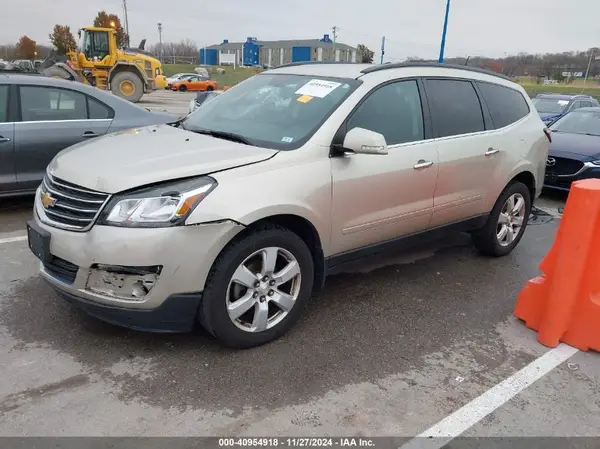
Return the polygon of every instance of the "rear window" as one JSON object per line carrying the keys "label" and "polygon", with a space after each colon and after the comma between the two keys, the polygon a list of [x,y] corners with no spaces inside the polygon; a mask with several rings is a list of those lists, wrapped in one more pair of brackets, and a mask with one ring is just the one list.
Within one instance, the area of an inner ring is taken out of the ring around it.
{"label": "rear window", "polygon": [[478,87],[489,110],[491,115],[493,124],[496,129],[505,127],[520,120],[525,117],[530,113],[530,109],[522,94],[514,89],[490,83],[478,82]]}
{"label": "rear window", "polygon": [[535,107],[538,112],[544,114],[561,114],[566,108],[569,105],[570,101],[568,100],[552,98],[536,98],[532,100]]}
{"label": "rear window", "polygon": [[426,83],[426,89],[430,104],[431,114],[437,138],[485,131],[484,120],[480,102],[474,87],[470,81],[439,79],[428,79]]}

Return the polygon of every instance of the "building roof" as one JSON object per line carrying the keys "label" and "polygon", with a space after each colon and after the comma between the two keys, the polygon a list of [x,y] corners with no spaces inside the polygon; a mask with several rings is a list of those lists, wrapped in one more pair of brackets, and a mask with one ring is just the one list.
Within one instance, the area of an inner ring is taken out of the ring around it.
{"label": "building roof", "polygon": [[[319,39],[306,39],[302,40],[289,40],[263,41],[257,40],[252,42],[266,49],[270,48],[277,49],[283,48],[286,49],[290,49],[293,47],[311,47],[316,48],[320,47],[324,48],[333,47],[333,43],[324,41]],[[207,47],[205,49],[227,50],[238,49],[242,47],[246,42],[229,42]],[[345,50],[356,50],[356,48],[342,43],[336,43],[336,49]]]}

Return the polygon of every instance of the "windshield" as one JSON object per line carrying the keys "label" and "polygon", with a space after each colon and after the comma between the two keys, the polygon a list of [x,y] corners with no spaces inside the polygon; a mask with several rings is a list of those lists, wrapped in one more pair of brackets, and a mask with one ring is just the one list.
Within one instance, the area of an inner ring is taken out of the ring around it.
{"label": "windshield", "polygon": [[248,79],[234,88],[223,93],[187,117],[182,124],[189,131],[227,133],[241,136],[252,145],[285,150],[298,148],[311,137],[318,128],[361,82],[351,79],[337,79],[296,75],[261,74]]}
{"label": "windshield", "polygon": [[568,100],[557,99],[539,98],[534,98],[532,101],[538,112],[540,113],[561,114],[569,104]]}
{"label": "windshield", "polygon": [[577,110],[568,114],[553,124],[550,128],[551,129],[556,132],[560,132],[578,134],[586,134],[600,136],[600,112],[596,111]]}

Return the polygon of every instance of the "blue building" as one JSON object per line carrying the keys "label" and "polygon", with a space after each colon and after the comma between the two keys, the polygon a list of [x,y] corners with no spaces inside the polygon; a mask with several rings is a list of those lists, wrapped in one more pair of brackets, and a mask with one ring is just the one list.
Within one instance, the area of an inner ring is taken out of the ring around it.
{"label": "blue building", "polygon": [[200,50],[200,64],[207,65],[232,64],[248,66],[263,65],[274,67],[292,62],[313,61],[329,61],[356,62],[357,53],[356,48],[342,43],[336,42],[334,51],[333,41],[327,33],[321,39],[290,40],[268,41],[260,41],[255,37],[248,37],[245,42],[230,42],[226,39],[220,44],[207,47]]}

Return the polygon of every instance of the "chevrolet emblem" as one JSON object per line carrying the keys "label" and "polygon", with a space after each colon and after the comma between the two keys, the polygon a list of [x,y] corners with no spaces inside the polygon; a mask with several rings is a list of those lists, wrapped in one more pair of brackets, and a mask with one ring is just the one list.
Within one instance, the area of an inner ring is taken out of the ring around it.
{"label": "chevrolet emblem", "polygon": [[50,207],[53,207],[56,203],[56,199],[51,196],[48,192],[42,192],[40,196],[41,202],[44,208],[47,209]]}

